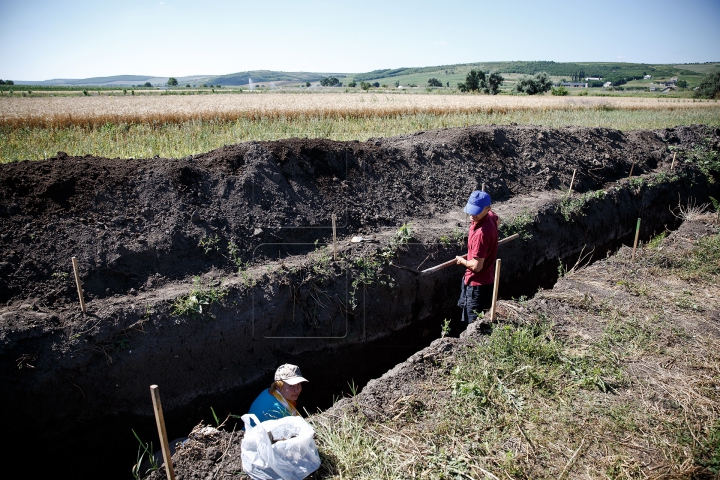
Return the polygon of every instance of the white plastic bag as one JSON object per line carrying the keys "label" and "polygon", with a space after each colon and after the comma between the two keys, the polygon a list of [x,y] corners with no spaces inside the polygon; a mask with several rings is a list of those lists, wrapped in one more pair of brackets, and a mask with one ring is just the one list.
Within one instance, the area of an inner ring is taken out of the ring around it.
{"label": "white plastic bag", "polygon": [[[291,416],[260,422],[254,414],[246,414],[241,417],[245,425],[245,432],[241,445],[241,457],[243,469],[249,476],[256,480],[302,480],[320,467],[321,461],[313,438],[314,430],[304,419],[298,416]],[[268,434],[271,434],[276,443],[272,442]],[[251,426],[250,418],[255,423],[255,427]]]}

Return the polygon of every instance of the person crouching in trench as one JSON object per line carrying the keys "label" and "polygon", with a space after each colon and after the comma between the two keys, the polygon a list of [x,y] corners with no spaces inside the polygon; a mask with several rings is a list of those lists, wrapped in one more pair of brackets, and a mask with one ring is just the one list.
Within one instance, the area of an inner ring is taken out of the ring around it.
{"label": "person crouching in trench", "polygon": [[255,415],[260,422],[272,419],[276,419],[288,416],[301,416],[296,406],[298,398],[302,390],[302,382],[309,382],[302,375],[299,367],[289,364],[279,366],[275,373],[274,380],[268,389],[264,390],[255,400],[250,407],[249,413]]}

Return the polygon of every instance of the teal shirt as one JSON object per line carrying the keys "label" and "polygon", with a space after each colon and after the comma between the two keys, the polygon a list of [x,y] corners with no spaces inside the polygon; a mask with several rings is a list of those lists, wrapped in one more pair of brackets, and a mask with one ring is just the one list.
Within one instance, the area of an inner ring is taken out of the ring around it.
{"label": "teal shirt", "polygon": [[272,419],[276,419],[292,415],[267,389],[258,396],[252,404],[249,411],[250,414],[254,414],[258,419],[261,422]]}

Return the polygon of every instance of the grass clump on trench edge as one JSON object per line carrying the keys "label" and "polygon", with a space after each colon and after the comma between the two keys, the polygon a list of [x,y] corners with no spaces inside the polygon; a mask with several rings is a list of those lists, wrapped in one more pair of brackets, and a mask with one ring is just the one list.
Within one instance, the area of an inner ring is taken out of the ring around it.
{"label": "grass clump on trench edge", "polygon": [[[528,302],[500,302],[498,322],[491,334],[459,348],[438,365],[426,365],[426,375],[402,393],[394,404],[384,406],[383,420],[371,420],[363,414],[363,393],[352,399],[356,409],[332,410],[313,418],[323,463],[317,478],[665,478],[713,478],[720,473],[720,332],[708,312],[720,312],[720,284],[718,280],[720,260],[720,236],[716,222],[713,233],[698,239],[692,230],[660,236],[639,249],[634,264],[627,246],[612,257],[587,267],[570,269],[552,290],[542,291]],[[680,300],[690,296],[698,308],[687,308]],[[715,216],[705,215],[696,225],[713,221]]]}
{"label": "grass clump on trench edge", "polygon": [[173,302],[172,306],[171,315],[178,316],[190,315],[194,319],[198,316],[209,315],[209,307],[214,303],[220,302],[227,294],[227,290],[212,285],[204,285],[199,276],[193,277],[193,286],[188,294],[179,297]]}
{"label": "grass clump on trench edge", "polygon": [[696,109],[615,109],[607,110],[594,108],[578,109],[538,110],[534,109],[468,113],[424,113],[389,115],[348,116],[336,115],[241,118],[234,120],[190,120],[177,123],[109,123],[94,127],[77,126],[61,127],[0,127],[0,163],[51,158],[61,150],[74,157],[88,154],[110,158],[150,158],[155,156],[177,158],[206,152],[225,145],[251,141],[266,141],[297,137],[364,141],[372,137],[388,137],[422,130],[480,125],[529,124],[555,128],[567,126],[603,127],[623,130],[668,128],[679,125],[700,124],[720,127],[720,107]]}

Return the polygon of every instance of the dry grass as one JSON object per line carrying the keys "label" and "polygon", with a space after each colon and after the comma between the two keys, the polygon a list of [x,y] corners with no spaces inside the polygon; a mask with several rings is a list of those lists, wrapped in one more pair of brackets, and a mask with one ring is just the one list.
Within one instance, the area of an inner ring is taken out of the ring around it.
{"label": "dry grass", "polygon": [[[644,246],[632,263],[628,247],[607,260],[573,271],[571,276],[561,279],[553,290],[542,292],[528,303],[502,302],[500,324],[476,345],[450,357],[444,365],[413,386],[413,394],[384,405],[384,420],[372,421],[350,410],[329,412],[313,420],[324,459],[322,472],[315,478],[477,478],[504,479],[573,478],[647,479],[715,478],[720,471],[720,329],[716,323],[720,309],[720,234],[710,234],[703,225],[712,219],[709,215],[696,222],[689,222],[679,232]],[[362,392],[355,400],[362,413],[364,402]]]}
{"label": "dry grass", "polygon": [[62,128],[74,126],[96,127],[108,124],[179,124],[193,120],[220,121],[275,119],[295,120],[309,117],[353,119],[357,118],[415,116],[420,114],[438,116],[453,114],[507,114],[515,112],[610,110],[638,111],[659,110],[718,109],[717,102],[698,102],[687,99],[656,99],[644,98],[521,96],[383,94],[379,93],[257,94],[240,94],[212,95],[99,96],[85,97],[38,97],[29,98],[7,97],[0,98],[0,125],[15,128]]}

